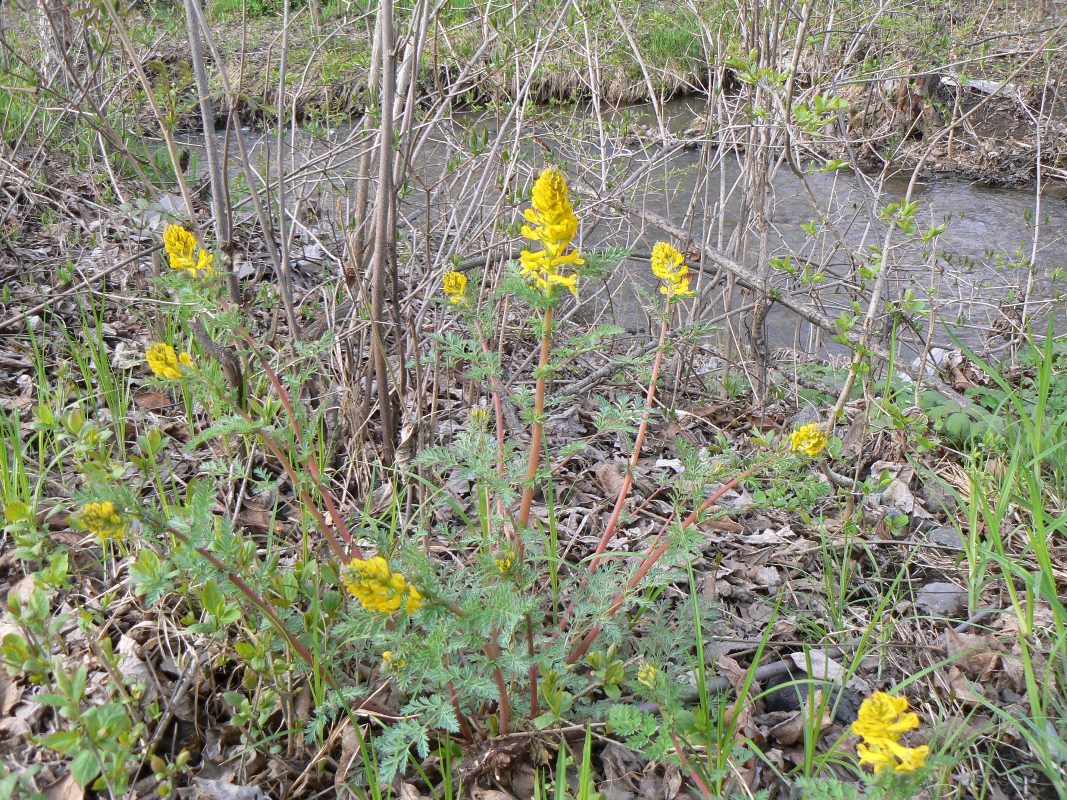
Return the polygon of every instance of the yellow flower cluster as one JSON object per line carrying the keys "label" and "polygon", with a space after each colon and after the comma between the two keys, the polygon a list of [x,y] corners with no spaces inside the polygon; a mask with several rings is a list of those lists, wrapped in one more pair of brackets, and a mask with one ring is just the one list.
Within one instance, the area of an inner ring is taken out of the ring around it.
{"label": "yellow flower cluster", "polygon": [[403,607],[406,613],[411,614],[420,609],[422,600],[420,593],[409,583],[401,573],[391,571],[384,557],[377,556],[366,560],[355,559],[343,568],[341,578],[345,587],[368,611],[391,614]]}
{"label": "yellow flower cluster", "polygon": [[649,688],[653,688],[658,674],[658,670],[653,664],[646,662],[639,669],[637,675],[638,682]]}
{"label": "yellow flower cluster", "polygon": [[93,534],[101,541],[121,538],[125,535],[126,525],[122,518],[117,512],[112,501],[104,501],[102,502],[90,502],[83,505],[78,515],[78,521],[81,527]]}
{"label": "yellow flower cluster", "polygon": [[552,166],[542,172],[533,187],[532,207],[524,211],[524,217],[529,224],[522,227],[522,236],[541,244],[542,250],[537,252],[523,249],[520,255],[523,276],[545,295],[551,297],[557,287],[563,287],[577,297],[577,275],[561,273],[561,268],[571,268],[585,263],[577,249],[567,251],[577,231],[578,222],[569,199],[566,179],[562,172]]}
{"label": "yellow flower cluster", "polygon": [[689,289],[689,273],[682,254],[667,242],[659,242],[654,246],[651,258],[651,267],[653,274],[663,282],[660,290],[668,299],[690,297],[697,293]]}
{"label": "yellow flower cluster", "polygon": [[895,697],[883,692],[876,692],[861,704],[857,720],[850,726],[853,733],[865,741],[857,745],[857,752],[860,758],[860,763],[872,765],[876,773],[891,767],[896,772],[910,772],[923,767],[930,751],[927,745],[914,748],[904,746],[899,743],[901,734],[918,727],[919,721],[917,714],[908,711],[908,700],[903,697]]}
{"label": "yellow flower cluster", "polygon": [[509,550],[504,552],[501,556],[494,558],[494,564],[501,575],[508,575],[511,571],[514,565],[514,555],[512,551]]}
{"label": "yellow flower cluster", "polygon": [[180,226],[171,224],[167,226],[164,232],[164,245],[172,268],[187,271],[191,277],[210,277],[212,270],[213,255],[201,247],[197,253],[198,244],[194,235]]}
{"label": "yellow flower cluster", "polygon": [[146,350],[146,359],[149,366],[157,376],[170,380],[178,380],[184,376],[183,367],[192,367],[192,357],[186,352],[177,353],[171,345],[161,342],[157,342],[150,345]]}
{"label": "yellow flower cluster", "polygon": [[459,304],[463,302],[465,298],[465,294],[468,281],[467,277],[464,273],[456,271],[447,271],[443,277],[443,288],[450,301],[454,304]]}
{"label": "yellow flower cluster", "polygon": [[810,423],[804,425],[792,432],[790,439],[792,452],[801,451],[812,457],[819,455],[827,446],[827,436],[816,423]]}
{"label": "yellow flower cluster", "polygon": [[382,669],[386,671],[396,673],[402,671],[406,665],[406,660],[400,655],[392,651],[387,650],[382,653]]}

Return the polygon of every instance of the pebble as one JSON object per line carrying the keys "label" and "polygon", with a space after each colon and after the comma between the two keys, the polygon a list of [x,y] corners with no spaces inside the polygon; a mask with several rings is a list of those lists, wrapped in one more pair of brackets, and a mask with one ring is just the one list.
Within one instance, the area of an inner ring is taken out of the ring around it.
{"label": "pebble", "polygon": [[955,584],[944,582],[932,582],[922,587],[916,595],[915,604],[935,616],[952,617],[966,607],[967,592]]}
{"label": "pebble", "polygon": [[956,496],[939,480],[934,479],[925,483],[922,488],[922,495],[926,502],[927,509],[933,513],[943,513],[950,516],[959,508],[959,502]]}
{"label": "pebble", "polygon": [[962,549],[964,544],[963,539],[960,533],[956,528],[947,526],[941,526],[930,530],[927,536],[930,543],[941,546]]}

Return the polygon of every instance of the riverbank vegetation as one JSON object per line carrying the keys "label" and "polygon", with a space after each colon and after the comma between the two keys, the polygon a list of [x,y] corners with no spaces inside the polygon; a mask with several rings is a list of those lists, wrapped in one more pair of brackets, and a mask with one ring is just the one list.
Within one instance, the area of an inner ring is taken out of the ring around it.
{"label": "riverbank vegetation", "polygon": [[751,2],[372,3],[227,0],[39,2],[2,10],[0,289],[0,798],[426,798],[1067,798],[1066,381],[1062,328],[1065,12],[1057,3],[965,5]]}

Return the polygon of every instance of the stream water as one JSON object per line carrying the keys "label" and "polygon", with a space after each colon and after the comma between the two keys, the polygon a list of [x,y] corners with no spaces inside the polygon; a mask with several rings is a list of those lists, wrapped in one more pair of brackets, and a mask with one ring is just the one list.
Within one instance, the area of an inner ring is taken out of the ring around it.
{"label": "stream water", "polygon": [[[912,198],[918,202],[916,225],[920,231],[942,224],[947,228],[935,241],[936,258],[918,235],[894,234],[887,298],[901,298],[907,290],[933,307],[961,340],[980,348],[1004,305],[1020,298],[1029,280],[1032,297],[1043,312],[1060,315],[1058,273],[1067,267],[1067,194],[1060,185],[1039,194],[1032,188],[991,188],[948,177],[919,182]],[[822,284],[804,286],[780,271],[775,279],[786,291],[805,293],[832,317],[847,309],[855,296],[854,267],[882,245],[886,227],[877,210],[905,196],[909,176],[886,179],[874,190],[870,180],[846,170],[804,175],[804,183],[783,164],[771,183],[766,256],[789,257],[801,270],[807,261],[824,274]],[[594,119],[573,111],[566,133],[542,121],[535,127],[541,141],[527,139],[515,149],[517,157],[540,163],[545,147],[575,164],[585,164],[587,185],[603,174],[618,182],[639,176],[641,207],[681,225],[692,211],[694,237],[727,250],[738,219],[740,166],[737,158],[711,159],[697,147],[685,147],[669,139],[663,145],[628,145],[624,136],[600,137]],[[462,232],[455,222],[462,217],[467,230],[482,234],[500,218],[501,187],[489,182],[471,194],[485,163],[461,158],[457,142],[492,142],[503,121],[493,115],[458,114],[420,154],[413,167],[419,187],[434,187],[428,202],[425,191],[412,191],[401,207],[406,221],[423,229],[428,214],[433,242],[437,226]],[[318,199],[316,206],[339,208],[353,196],[355,167],[362,146],[347,127],[329,131],[298,131],[287,159],[288,165],[310,163],[329,202]],[[651,286],[646,261],[627,260],[598,295],[612,301],[592,304],[582,316],[603,317],[636,332],[646,327],[648,319],[634,286]],[[595,221],[583,218],[582,248],[616,246],[647,254],[658,232],[622,216]],[[767,321],[769,345],[814,353],[827,351],[826,337],[776,304]],[[665,130],[678,132],[694,119],[694,110],[682,101],[665,108]],[[262,162],[268,152],[276,152],[277,135],[249,132],[253,162]],[[736,259],[754,266],[759,252],[758,239],[749,233],[744,249],[734,252]],[[652,127],[646,106],[625,111],[632,125]],[[700,300],[710,318],[724,309],[724,298],[704,295]],[[183,144],[195,152],[203,147],[200,137],[187,137]],[[944,328],[936,331],[935,340],[948,343]]]}

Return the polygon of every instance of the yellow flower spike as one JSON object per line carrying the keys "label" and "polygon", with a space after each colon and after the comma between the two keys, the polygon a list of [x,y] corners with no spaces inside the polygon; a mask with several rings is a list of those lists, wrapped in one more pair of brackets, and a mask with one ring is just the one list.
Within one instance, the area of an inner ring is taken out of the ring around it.
{"label": "yellow flower spike", "polygon": [[852,725],[852,732],[869,741],[881,739],[891,739],[895,741],[903,733],[919,727],[919,719],[917,714],[908,711],[908,700],[903,697],[895,697],[884,692],[876,692],[861,704],[857,720]]}
{"label": "yellow flower spike", "polygon": [[569,199],[566,178],[558,168],[550,167],[543,170],[533,187],[532,198],[532,207],[524,212],[524,217],[532,226],[524,225],[522,229],[523,236],[541,243],[550,256],[554,257],[562,254],[576,233],[578,223]]}
{"label": "yellow flower spike", "polygon": [[169,257],[172,268],[189,270],[193,268],[194,264],[193,258],[197,243],[195,236],[181,226],[171,224],[166,227],[163,238],[165,249]]}
{"label": "yellow flower spike", "polygon": [[201,247],[197,253],[198,244],[195,235],[180,226],[171,224],[166,227],[163,237],[165,250],[169,256],[170,266],[174,269],[183,270],[189,273],[192,278],[205,277],[210,277],[212,273],[213,254]]}
{"label": "yellow flower spike", "polygon": [[913,772],[924,766],[931,750],[926,744],[915,748],[903,746],[892,740],[887,740],[883,742],[868,745],[861,743],[857,745],[857,753],[859,757],[860,764],[867,764],[873,767],[876,774],[890,767],[894,772]]}
{"label": "yellow flower spike", "polygon": [[579,266],[585,263],[577,250],[566,251],[577,232],[578,222],[569,199],[565,176],[557,168],[549,167],[544,170],[534,184],[532,195],[532,207],[524,211],[524,217],[528,224],[522,226],[521,235],[540,244],[543,250],[536,252],[524,249],[520,252],[521,273],[537,289],[548,297],[552,297],[557,287],[563,287],[577,297],[577,275],[563,275],[561,268]]}
{"label": "yellow flower spike", "polygon": [[689,277],[688,268],[684,263],[684,257],[680,252],[667,242],[659,242],[654,246],[650,261],[651,270],[654,276],[663,281],[659,291],[669,299],[695,296],[696,292],[689,289]]}
{"label": "yellow flower spike", "polygon": [[[812,457],[819,455],[826,449],[828,441],[826,435],[816,423],[810,423],[804,425],[792,432],[790,439],[791,452],[801,451]],[[904,703],[906,708],[906,699]]]}
{"label": "yellow flower spike", "polygon": [[547,283],[550,289],[554,286],[560,286],[568,290],[573,296],[577,297],[578,293],[577,288],[577,275],[564,276],[556,274],[548,276]]}
{"label": "yellow flower spike", "polygon": [[170,380],[177,380],[185,376],[182,367],[191,367],[193,363],[190,355],[186,351],[178,354],[172,346],[163,342],[157,342],[150,345],[146,350],[146,359],[149,366],[157,376]]}
{"label": "yellow flower spike", "polygon": [[403,607],[406,613],[411,614],[420,609],[422,600],[420,593],[408,583],[401,573],[392,572],[386,560],[380,555],[367,560],[355,559],[343,568],[341,578],[346,590],[358,600],[370,612],[391,614]]}
{"label": "yellow flower spike", "polygon": [[464,273],[456,271],[447,271],[443,277],[443,289],[452,304],[459,304],[463,302],[465,298],[465,294],[468,281],[467,277]]}
{"label": "yellow flower spike", "polygon": [[117,512],[112,501],[104,501],[102,502],[90,502],[83,505],[78,515],[78,521],[81,527],[93,534],[102,542],[106,540],[122,538],[126,530],[126,525],[123,519]]}
{"label": "yellow flower spike", "polygon": [[871,765],[876,773],[891,767],[895,772],[911,772],[923,767],[931,749],[925,745],[913,748],[899,744],[901,735],[920,726],[918,715],[908,710],[908,700],[903,697],[895,697],[883,692],[876,692],[861,704],[857,720],[851,724],[851,732],[865,740],[856,746],[860,764]]}
{"label": "yellow flower spike", "polygon": [[650,261],[654,276],[663,280],[672,280],[676,270],[683,265],[684,257],[680,252],[667,242],[657,242],[653,249]]}
{"label": "yellow flower spike", "polygon": [[472,428],[483,431],[487,429],[489,418],[489,413],[487,409],[478,407],[470,410],[470,420]]}
{"label": "yellow flower spike", "polygon": [[639,669],[637,675],[638,682],[649,688],[653,688],[658,674],[656,666],[650,663],[646,662]]}

